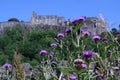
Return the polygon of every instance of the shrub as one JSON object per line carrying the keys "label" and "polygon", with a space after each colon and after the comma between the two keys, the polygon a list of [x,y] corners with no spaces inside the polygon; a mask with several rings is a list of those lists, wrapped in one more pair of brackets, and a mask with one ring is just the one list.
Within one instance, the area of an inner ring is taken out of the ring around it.
{"label": "shrub", "polygon": [[14,22],[18,22],[20,21],[16,18],[11,18],[7,20],[9,21],[7,22],[12,22],[10,21]]}
{"label": "shrub", "polygon": [[6,55],[2,53],[0,53],[0,65],[2,65],[7,62],[8,59],[8,55]]}

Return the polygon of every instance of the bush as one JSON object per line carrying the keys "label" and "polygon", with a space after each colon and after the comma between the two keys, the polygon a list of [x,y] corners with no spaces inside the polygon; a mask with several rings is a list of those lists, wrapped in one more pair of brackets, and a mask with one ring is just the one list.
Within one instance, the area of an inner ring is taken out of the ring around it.
{"label": "bush", "polygon": [[18,22],[20,21],[16,18],[11,18],[7,20],[9,21],[7,22],[12,22],[10,21],[14,22]]}
{"label": "bush", "polygon": [[28,61],[28,63],[30,63],[33,67],[38,65],[38,61],[34,59],[32,61]]}
{"label": "bush", "polygon": [[2,64],[6,63],[7,59],[8,61],[8,56],[0,52],[0,65],[4,65]]}

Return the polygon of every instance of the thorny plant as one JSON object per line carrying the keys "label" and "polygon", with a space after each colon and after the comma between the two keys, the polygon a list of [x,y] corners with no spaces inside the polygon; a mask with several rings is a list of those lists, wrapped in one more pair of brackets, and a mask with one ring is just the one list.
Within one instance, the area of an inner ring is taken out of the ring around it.
{"label": "thorny plant", "polygon": [[69,80],[118,80],[120,75],[120,69],[119,71],[120,64],[119,66],[120,52],[120,34],[113,35],[112,33],[108,31],[103,34],[99,35],[91,35],[90,32],[82,28],[82,27],[84,24],[85,19],[84,17],[80,17],[79,19],[72,21],[69,23],[69,27],[66,29],[65,33],[59,33],[57,34],[57,38],[55,38],[56,42],[52,43],[50,45],[52,49],[50,50],[45,49],[40,51],[40,55],[42,59],[41,58],[40,68],[43,72],[43,74],[46,80],[64,80],[62,79]]}

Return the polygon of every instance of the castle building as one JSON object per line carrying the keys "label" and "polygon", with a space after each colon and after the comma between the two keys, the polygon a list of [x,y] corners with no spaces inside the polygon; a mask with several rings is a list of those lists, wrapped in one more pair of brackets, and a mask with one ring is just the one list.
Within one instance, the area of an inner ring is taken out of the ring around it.
{"label": "castle building", "polygon": [[89,31],[91,34],[91,35],[102,34],[100,33],[108,31],[108,23],[104,20],[103,16],[100,15],[100,18],[94,17],[86,17],[86,19],[82,27],[82,29]]}
{"label": "castle building", "polygon": [[65,22],[64,24],[65,20],[64,17],[52,15],[44,15],[40,16],[35,13],[36,12],[33,12],[31,18],[30,23],[33,24],[37,24],[50,25],[54,25],[65,26]]}

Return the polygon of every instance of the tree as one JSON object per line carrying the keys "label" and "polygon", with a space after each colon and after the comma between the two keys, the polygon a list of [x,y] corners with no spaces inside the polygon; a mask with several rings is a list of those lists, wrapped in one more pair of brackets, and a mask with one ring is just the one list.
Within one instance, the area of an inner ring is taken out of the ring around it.
{"label": "tree", "polygon": [[18,22],[20,21],[16,18],[11,18],[7,20],[9,21],[7,22],[12,22],[10,21],[14,22]]}

